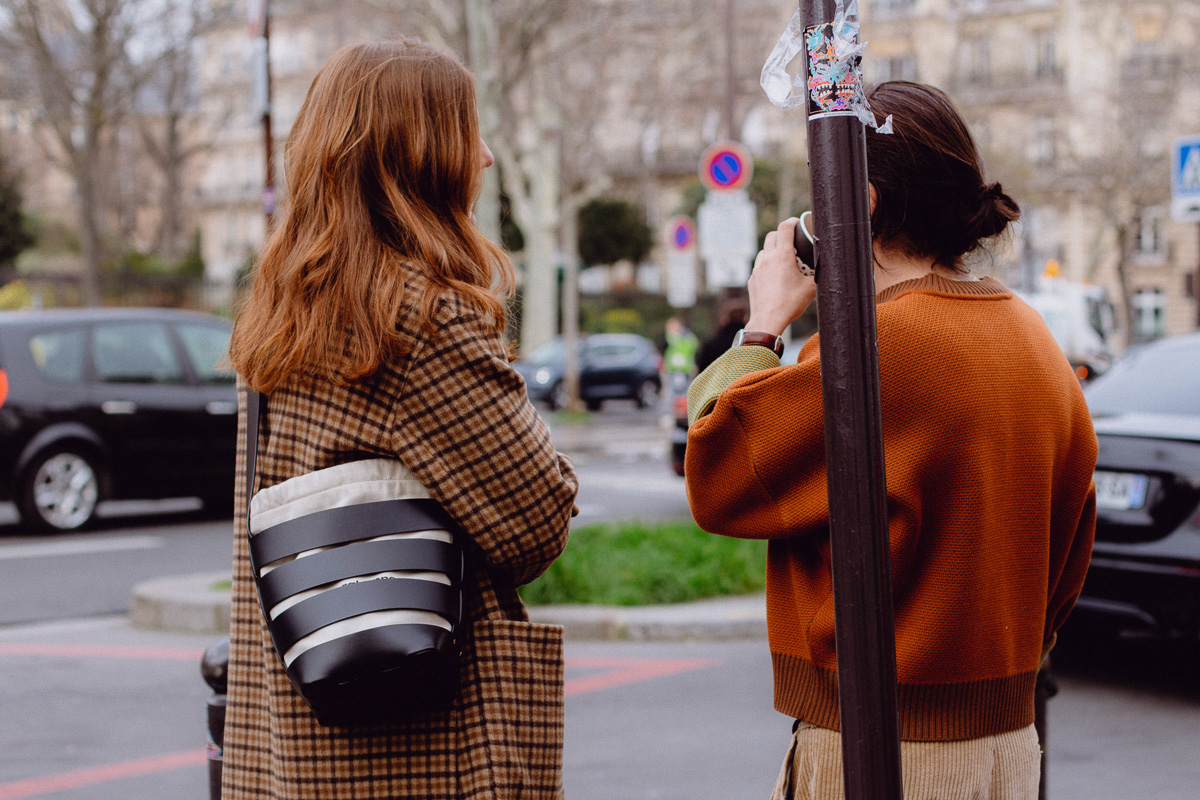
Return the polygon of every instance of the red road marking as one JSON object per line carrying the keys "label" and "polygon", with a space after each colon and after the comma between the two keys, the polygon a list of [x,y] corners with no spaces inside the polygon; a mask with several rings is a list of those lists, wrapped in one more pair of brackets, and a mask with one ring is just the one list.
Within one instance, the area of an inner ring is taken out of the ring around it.
{"label": "red road marking", "polygon": [[565,696],[573,696],[693,670],[715,666],[722,662],[715,659],[680,659],[676,658],[658,659],[630,658],[566,658],[566,666],[587,669],[601,669],[606,671],[590,676],[565,681]]}
{"label": "red road marking", "polygon": [[199,661],[204,651],[184,648],[138,647],[99,645],[58,645],[0,644],[0,655],[28,656],[69,657],[164,660]]}
{"label": "red road marking", "polygon": [[203,749],[185,751],[142,759],[67,772],[49,776],[18,781],[0,785],[0,800],[17,800],[119,780],[187,767],[203,765],[207,762],[207,751]]}
{"label": "red road marking", "polygon": [[[62,791],[204,764],[207,759],[207,750],[198,749],[72,771],[48,776],[0,784],[0,800],[20,800]],[[575,696],[721,664],[718,659],[696,659],[590,658],[566,658],[566,667],[601,671],[596,674],[565,681],[565,696]],[[40,645],[0,644],[0,656],[123,658],[153,660],[199,660],[203,651],[181,648],[128,647],[97,645]]]}

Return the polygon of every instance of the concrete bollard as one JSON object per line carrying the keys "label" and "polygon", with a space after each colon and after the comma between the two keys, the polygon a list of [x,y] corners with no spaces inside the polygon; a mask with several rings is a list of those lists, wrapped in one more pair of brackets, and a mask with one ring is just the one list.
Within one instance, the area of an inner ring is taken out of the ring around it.
{"label": "concrete bollard", "polygon": [[201,660],[201,672],[204,679],[215,693],[207,702],[208,757],[210,800],[220,800],[223,762],[223,737],[225,720],[227,679],[230,641],[227,637],[211,644],[205,651]]}

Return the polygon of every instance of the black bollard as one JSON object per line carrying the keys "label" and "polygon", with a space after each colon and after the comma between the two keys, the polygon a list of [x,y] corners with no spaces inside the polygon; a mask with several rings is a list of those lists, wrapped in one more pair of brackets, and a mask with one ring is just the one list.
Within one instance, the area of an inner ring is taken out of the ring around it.
{"label": "black bollard", "polygon": [[223,762],[223,737],[225,720],[227,679],[230,641],[226,638],[211,644],[205,651],[201,660],[201,673],[205,680],[215,693],[207,702],[208,757],[210,800],[220,800]]}

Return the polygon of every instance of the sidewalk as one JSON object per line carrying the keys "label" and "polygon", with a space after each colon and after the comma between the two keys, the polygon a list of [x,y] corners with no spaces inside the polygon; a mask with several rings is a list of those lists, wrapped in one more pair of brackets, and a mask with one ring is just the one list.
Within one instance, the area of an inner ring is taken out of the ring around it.
{"label": "sidewalk", "polygon": [[[532,621],[563,626],[567,639],[575,640],[685,641],[718,641],[761,638],[766,637],[765,598],[762,594],[711,599],[675,605],[623,606],[562,605],[529,607]],[[166,577],[144,582],[134,588],[129,621],[134,628],[181,633],[223,635],[229,631],[229,590],[225,586],[228,574],[209,573]]]}

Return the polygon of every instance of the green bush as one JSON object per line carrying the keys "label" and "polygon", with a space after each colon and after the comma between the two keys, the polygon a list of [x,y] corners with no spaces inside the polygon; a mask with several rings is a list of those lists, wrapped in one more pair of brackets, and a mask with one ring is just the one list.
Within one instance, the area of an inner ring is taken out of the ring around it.
{"label": "green bush", "polygon": [[766,542],[731,539],[706,533],[690,522],[647,523],[635,522],[588,525],[572,531],[566,550],[542,577],[520,590],[524,601],[532,605],[575,603],[611,605],[634,605],[683,602],[709,597],[757,592],[764,589]]}
{"label": "green bush", "polygon": [[645,259],[654,247],[654,234],[644,220],[644,213],[639,206],[620,199],[601,198],[590,201],[578,211],[580,258],[586,266],[613,264],[626,259],[636,264]]}

